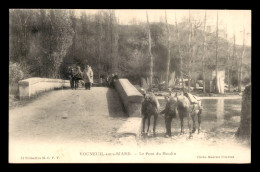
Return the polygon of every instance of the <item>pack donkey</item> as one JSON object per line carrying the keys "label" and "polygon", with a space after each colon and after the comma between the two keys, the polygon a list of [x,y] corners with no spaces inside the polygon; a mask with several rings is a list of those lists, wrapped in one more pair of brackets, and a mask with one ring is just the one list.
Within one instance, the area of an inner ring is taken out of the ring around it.
{"label": "pack donkey", "polygon": [[[149,133],[150,121],[150,120],[152,116],[154,117],[153,130],[153,135],[156,136],[156,128],[157,120],[159,112],[160,105],[156,97],[152,92],[148,92],[148,93],[144,90],[142,88],[142,94],[143,94],[145,99],[143,103],[142,104],[142,111],[143,117],[142,122],[143,126],[142,130],[142,134],[148,134]],[[145,124],[146,120],[148,121],[147,132],[145,133]]]}
{"label": "pack donkey", "polygon": [[[188,118],[187,119],[189,130],[189,137],[192,138],[192,134],[195,133],[196,129],[196,123],[195,118],[197,115],[198,121],[198,133],[200,133],[201,127],[200,129],[201,121],[202,107],[201,102],[198,98],[189,93],[181,93],[179,96],[176,92],[175,96],[171,96],[172,104],[173,108],[175,108],[178,116],[179,116],[181,124],[181,134],[184,134],[184,128],[183,126],[184,122],[184,118]],[[193,126],[191,130],[191,127],[191,119],[193,123]]]}

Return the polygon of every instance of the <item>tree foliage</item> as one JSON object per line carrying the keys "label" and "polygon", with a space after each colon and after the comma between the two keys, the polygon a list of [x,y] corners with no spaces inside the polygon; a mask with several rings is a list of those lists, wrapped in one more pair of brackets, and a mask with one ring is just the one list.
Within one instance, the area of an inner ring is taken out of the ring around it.
{"label": "tree foliage", "polygon": [[[91,65],[94,73],[105,75],[117,72],[120,77],[126,77],[133,81],[141,77],[149,77],[149,56],[146,23],[134,23],[130,25],[119,25],[118,19],[115,15],[113,10],[102,10],[93,15],[89,15],[82,13],[78,18],[72,10],[49,10],[45,9],[37,10],[20,10],[16,9],[9,12],[9,61],[20,65],[21,71],[28,71],[30,76],[57,78],[67,78],[67,67],[74,64],[79,65],[82,69],[87,64]],[[180,58],[178,50],[178,45],[180,45],[180,53],[183,58],[183,73],[187,75],[189,68],[188,44],[189,26],[188,20],[184,19],[183,21],[178,23],[179,37],[179,41],[177,41],[176,29],[175,25],[169,25],[170,35],[170,62],[169,73],[176,71],[176,76],[180,77]],[[161,22],[157,23],[150,23],[151,39],[151,48],[154,60],[153,76],[165,78],[166,73],[167,55],[167,28],[165,23]],[[193,53],[191,61],[192,69],[192,78],[198,78],[202,73],[203,34],[203,30],[200,20],[193,19],[192,39],[191,43],[192,47],[191,52]],[[215,34],[206,32],[206,39],[207,53],[205,56],[205,66],[209,68],[214,68],[215,58]],[[219,38],[219,54],[219,65],[225,68],[232,64],[231,60],[227,61],[227,41],[223,38]],[[251,49],[246,46],[243,64],[243,77],[247,79],[251,77]],[[237,45],[236,50],[237,58],[242,52],[242,47]],[[236,66],[237,59],[233,59],[233,65]],[[234,67],[232,72],[236,73],[238,67]],[[236,78],[237,74],[232,76]],[[98,75],[93,76],[98,77]]]}

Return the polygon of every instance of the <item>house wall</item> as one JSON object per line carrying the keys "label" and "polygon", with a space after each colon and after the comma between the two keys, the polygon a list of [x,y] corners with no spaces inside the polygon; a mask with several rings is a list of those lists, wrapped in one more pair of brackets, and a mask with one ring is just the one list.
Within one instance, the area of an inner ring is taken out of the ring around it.
{"label": "house wall", "polygon": [[[206,74],[205,78],[206,86],[206,91],[209,92],[215,92],[215,82],[214,80],[216,76],[216,71],[214,70],[212,71],[207,71]],[[218,73],[218,81],[219,93],[224,93],[225,79],[225,70],[219,70]]]}

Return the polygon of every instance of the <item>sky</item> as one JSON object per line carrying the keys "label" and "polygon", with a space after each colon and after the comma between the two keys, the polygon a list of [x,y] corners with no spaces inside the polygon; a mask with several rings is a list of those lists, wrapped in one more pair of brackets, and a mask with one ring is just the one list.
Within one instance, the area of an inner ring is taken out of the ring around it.
{"label": "sky", "polygon": [[[116,15],[119,19],[119,24],[131,24],[134,18],[138,22],[146,22],[146,10],[148,13],[150,23],[151,22],[156,22],[165,21],[165,11],[166,11],[167,15],[167,19],[169,24],[175,24],[175,16],[176,14],[177,21],[180,22],[186,17],[187,19],[190,11],[191,18],[197,20],[199,19],[203,21],[204,20],[205,12],[207,13],[207,17],[206,26],[210,26],[214,29],[216,28],[217,16],[218,12],[219,29],[226,30],[228,38],[232,43],[234,34],[236,35],[236,44],[243,45],[243,27],[245,30],[245,44],[251,46],[251,10],[179,10],[162,10],[158,9],[158,10],[141,9],[135,10],[137,9],[126,9],[128,10],[123,9],[115,10]],[[78,9],[80,10],[75,9],[76,15],[80,16],[82,12],[89,14],[94,14],[98,12],[98,9]]]}

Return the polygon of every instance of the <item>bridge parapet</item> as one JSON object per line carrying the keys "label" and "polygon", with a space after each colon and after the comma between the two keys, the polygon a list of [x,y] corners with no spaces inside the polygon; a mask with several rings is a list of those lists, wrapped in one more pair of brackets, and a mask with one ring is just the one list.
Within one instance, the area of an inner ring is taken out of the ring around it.
{"label": "bridge parapet", "polygon": [[141,111],[142,103],[144,100],[144,98],[142,94],[130,83],[128,79],[118,79],[115,83],[115,87],[123,103],[124,107],[125,110],[128,115],[128,116],[135,117],[141,117]]}
{"label": "bridge parapet", "polygon": [[54,88],[59,88],[70,87],[70,83],[69,80],[56,79],[44,78],[36,77],[32,77],[34,78],[30,78],[23,80],[19,81],[19,95],[20,99],[26,99],[38,94],[38,93],[46,91],[56,89]]}

